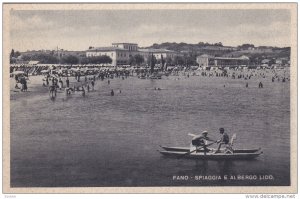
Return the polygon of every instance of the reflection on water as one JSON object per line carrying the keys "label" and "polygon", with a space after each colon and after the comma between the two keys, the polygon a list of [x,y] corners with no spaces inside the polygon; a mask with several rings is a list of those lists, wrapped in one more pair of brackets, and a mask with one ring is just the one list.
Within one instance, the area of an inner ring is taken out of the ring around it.
{"label": "reflection on water", "polygon": [[[125,80],[113,79],[109,86],[106,82],[96,81],[95,91],[88,93],[83,98],[80,92],[67,96],[63,93],[58,93],[56,100],[50,100],[47,93],[40,96],[30,96],[25,99],[11,101],[11,182],[13,187],[78,186],[206,186],[214,185],[219,186],[242,185],[289,185],[290,181],[289,149],[290,134],[289,117],[289,85],[282,83],[273,83],[269,80],[263,79],[264,89],[257,89],[257,79],[248,80],[249,87],[245,89],[245,80],[235,80],[224,78],[195,77],[186,78],[165,77],[161,80],[142,80],[135,78],[130,78]],[[206,161],[186,159],[166,158],[161,156],[157,151],[159,145],[180,146],[189,146],[190,138],[187,133],[199,133],[206,129],[212,138],[218,139],[218,129],[223,126],[230,136],[236,132],[237,138],[233,147],[240,148],[263,148],[264,154],[256,160],[248,161]],[[273,175],[275,179],[270,181],[258,180],[173,180],[173,176],[194,176],[257,175],[263,174]],[[115,96],[110,95],[111,88],[115,90]]]}

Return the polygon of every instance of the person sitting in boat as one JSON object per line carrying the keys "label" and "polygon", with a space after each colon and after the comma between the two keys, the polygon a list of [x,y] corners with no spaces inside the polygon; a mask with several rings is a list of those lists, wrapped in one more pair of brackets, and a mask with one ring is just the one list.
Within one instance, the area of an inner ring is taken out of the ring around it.
{"label": "person sitting in boat", "polygon": [[215,153],[219,153],[220,151],[221,146],[224,145],[225,145],[229,144],[229,137],[227,133],[225,133],[224,128],[220,128],[219,131],[221,135],[221,138],[217,141],[218,145],[218,147],[216,151],[215,152]]}
{"label": "person sitting in boat", "polygon": [[196,146],[196,154],[199,148],[203,148],[204,152],[204,154],[205,156],[207,151],[208,153],[209,149],[207,149],[207,141],[215,141],[211,139],[207,136],[208,134],[208,132],[207,131],[203,131],[201,135],[194,136],[192,140],[192,144],[195,148]]}

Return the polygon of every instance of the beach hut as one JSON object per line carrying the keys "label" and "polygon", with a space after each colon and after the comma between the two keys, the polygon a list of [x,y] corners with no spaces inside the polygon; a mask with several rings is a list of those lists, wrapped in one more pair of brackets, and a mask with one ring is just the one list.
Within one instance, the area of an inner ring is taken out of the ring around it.
{"label": "beach hut", "polygon": [[49,70],[42,70],[41,72],[42,74],[45,73],[49,73]]}
{"label": "beach hut", "polygon": [[21,75],[26,73],[23,71],[15,71],[11,73],[13,74],[11,75]]}
{"label": "beach hut", "polygon": [[40,62],[38,61],[29,61],[28,64],[31,65],[36,65]]}

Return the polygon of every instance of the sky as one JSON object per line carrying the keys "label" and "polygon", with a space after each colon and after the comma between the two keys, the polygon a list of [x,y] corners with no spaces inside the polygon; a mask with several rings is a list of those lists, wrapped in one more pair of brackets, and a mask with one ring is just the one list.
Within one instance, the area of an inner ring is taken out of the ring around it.
{"label": "sky", "polygon": [[57,48],[68,50],[86,50],[90,46],[98,47],[105,46],[111,46],[111,43],[120,42],[136,43],[141,47],[151,46],[153,43],[174,42],[196,43],[203,42],[215,43],[220,42],[227,46],[236,46],[246,43],[250,43],[256,46],[270,46],[285,47],[290,46],[291,35],[290,10],[268,10],[97,10],[72,10],[57,11],[53,10],[38,10],[34,11],[26,10],[14,10],[10,11],[10,30],[11,48],[20,51],[46,49],[53,50]]}

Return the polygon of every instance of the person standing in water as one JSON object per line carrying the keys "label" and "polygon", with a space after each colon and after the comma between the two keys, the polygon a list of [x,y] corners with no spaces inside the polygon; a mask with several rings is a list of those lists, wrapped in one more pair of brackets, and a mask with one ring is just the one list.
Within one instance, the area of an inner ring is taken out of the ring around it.
{"label": "person standing in water", "polygon": [[66,87],[69,88],[69,80],[67,76],[66,83]]}
{"label": "person standing in water", "polygon": [[63,82],[61,78],[59,78],[59,85],[60,91],[63,87]]}
{"label": "person standing in water", "polygon": [[49,86],[49,78],[47,74],[46,81],[46,85]]}
{"label": "person standing in water", "polygon": [[92,89],[94,92],[94,87],[95,83],[94,80],[91,81]]}
{"label": "person standing in water", "polygon": [[84,98],[85,94],[85,90],[83,86],[82,87],[82,95]]}
{"label": "person standing in water", "polygon": [[111,92],[111,96],[114,96],[114,92],[112,88]]}

